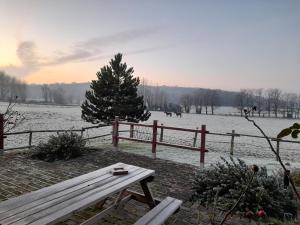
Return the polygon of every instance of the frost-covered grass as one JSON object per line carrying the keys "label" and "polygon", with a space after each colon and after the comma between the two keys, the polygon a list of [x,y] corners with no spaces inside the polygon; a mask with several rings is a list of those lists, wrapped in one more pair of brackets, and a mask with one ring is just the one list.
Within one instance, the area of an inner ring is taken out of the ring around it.
{"label": "frost-covered grass", "polygon": [[[81,110],[79,106],[50,106],[40,105],[23,104],[17,105],[15,109],[25,114],[26,119],[22,125],[17,128],[18,131],[26,130],[51,129],[68,129],[72,128],[76,129],[92,125],[81,120]],[[260,135],[256,128],[242,117],[218,116],[191,114],[183,114],[183,118],[171,117],[166,117],[164,113],[160,112],[152,112],[151,118],[145,123],[150,124],[155,119],[167,126],[172,126],[188,128],[200,128],[204,123],[210,132],[230,133],[233,129],[238,133]],[[247,162],[274,167],[278,165],[265,140],[261,139],[245,137],[236,137],[235,141],[234,156],[241,158]],[[206,155],[206,160],[207,164],[213,163],[218,160],[220,156],[229,157],[230,147],[230,137],[208,135],[206,148],[210,151]],[[157,154],[158,157],[191,164],[199,165],[199,153],[187,150],[178,149],[159,146]],[[276,136],[279,131],[297,121],[294,120],[266,118],[254,118],[257,122],[265,131],[270,136]],[[285,163],[288,162],[293,166],[300,168],[300,144],[280,144],[280,152]],[[194,137],[193,133],[182,132],[178,131],[170,131],[164,130],[164,140],[177,144],[184,144],[191,145]],[[151,156],[151,145],[147,144],[133,143],[124,145],[124,151],[147,155]],[[17,136],[9,136],[5,141],[5,147],[13,147],[28,144],[28,135],[19,135]],[[106,134],[111,132],[111,127],[96,129],[90,130],[84,133],[85,138],[97,135]],[[46,133],[33,134],[33,144],[46,140],[51,135]],[[151,137],[151,130],[146,128],[139,128],[140,138],[147,138]],[[217,112],[235,112],[234,108],[218,108]],[[96,139],[86,143],[89,145],[96,145],[101,143],[101,140]],[[2,112],[5,108],[6,103],[0,103],[0,108]],[[120,130],[128,130],[128,127],[121,126]],[[128,133],[122,133],[122,135],[128,136]],[[196,146],[200,144],[199,138]]]}

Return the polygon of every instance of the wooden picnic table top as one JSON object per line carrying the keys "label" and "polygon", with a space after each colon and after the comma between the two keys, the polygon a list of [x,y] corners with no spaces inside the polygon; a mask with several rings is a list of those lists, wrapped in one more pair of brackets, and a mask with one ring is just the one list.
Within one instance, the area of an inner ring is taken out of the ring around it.
{"label": "wooden picnic table top", "polygon": [[[81,176],[73,178],[39,190],[16,197],[0,203],[0,225],[24,225],[28,224],[33,225],[54,224],[67,218],[74,213],[90,206],[106,198],[131,186],[135,183],[144,180],[149,177],[154,175],[154,170],[147,169],[131,165],[121,163],[117,163],[108,167],[103,168]],[[127,175],[113,176],[110,171],[116,167],[122,167],[129,172]]]}

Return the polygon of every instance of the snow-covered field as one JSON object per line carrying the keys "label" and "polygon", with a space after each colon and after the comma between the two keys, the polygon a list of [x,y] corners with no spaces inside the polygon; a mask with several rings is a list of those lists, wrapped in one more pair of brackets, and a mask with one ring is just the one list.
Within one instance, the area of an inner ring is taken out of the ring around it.
{"label": "snow-covered field", "polygon": [[[48,106],[40,105],[23,104],[16,105],[15,109],[24,114],[26,120],[14,131],[48,129],[66,129],[73,128],[75,129],[92,125],[81,120],[81,109],[77,106]],[[245,134],[260,135],[257,129],[250,123],[241,117],[219,116],[188,114],[183,114],[183,118],[171,117],[166,117],[164,113],[160,112],[152,112],[151,118],[146,122],[151,124],[153,120],[157,120],[165,125],[188,128],[195,128],[205,124],[210,132],[229,133],[234,129],[236,133]],[[242,159],[250,163],[255,163],[272,167],[277,164],[274,156],[271,152],[265,140],[261,139],[245,137],[236,137],[235,142],[234,156]],[[229,157],[230,141],[230,137],[207,135],[207,148],[209,151],[206,155],[206,163],[209,164],[220,160],[220,156],[227,158]],[[192,164],[199,165],[199,153],[186,150],[163,147],[159,146],[157,156],[159,157]],[[281,129],[289,126],[295,122],[300,122],[295,120],[266,118],[255,118],[256,122],[262,127],[269,136],[275,137]],[[293,144],[281,143],[280,148],[280,152],[285,162],[289,162],[294,167],[300,168],[300,144]],[[191,144],[195,134],[185,132],[164,130],[164,139],[173,143],[182,144]],[[147,155],[151,155],[151,146],[146,144],[134,143],[131,144],[123,143],[123,148],[127,151]],[[26,145],[28,142],[28,135],[19,135],[17,136],[9,136],[5,141],[5,148]],[[85,135],[92,136],[111,132],[111,127],[96,129],[89,130]],[[33,144],[46,140],[49,134],[34,134],[33,140]],[[233,108],[221,108],[216,109],[216,113],[234,113],[237,111]],[[140,137],[146,138],[151,131],[145,128],[139,128]],[[6,103],[0,103],[0,112],[4,111]],[[94,144],[101,144],[95,140]]]}

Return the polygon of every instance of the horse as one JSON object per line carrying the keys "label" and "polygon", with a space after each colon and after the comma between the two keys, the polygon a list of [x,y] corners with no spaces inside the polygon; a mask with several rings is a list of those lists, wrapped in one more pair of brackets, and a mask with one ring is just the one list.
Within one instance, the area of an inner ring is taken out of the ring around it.
{"label": "horse", "polygon": [[172,117],[172,112],[169,112],[165,111],[164,114],[165,112],[166,116],[168,116]]}
{"label": "horse", "polygon": [[178,118],[179,115],[181,119],[182,116],[182,113],[180,112],[175,112],[175,113]]}

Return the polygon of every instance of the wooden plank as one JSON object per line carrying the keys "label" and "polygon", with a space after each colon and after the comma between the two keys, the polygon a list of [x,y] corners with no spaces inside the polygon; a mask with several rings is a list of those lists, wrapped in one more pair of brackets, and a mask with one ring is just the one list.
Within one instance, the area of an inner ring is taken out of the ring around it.
{"label": "wooden plank", "polygon": [[96,223],[102,218],[108,214],[109,214],[120,209],[124,204],[130,200],[131,200],[131,196],[129,195],[120,200],[120,201],[118,205],[113,204],[113,205],[107,208],[101,212],[92,217],[86,221],[80,224],[81,225],[92,225]]}
{"label": "wooden plank", "polygon": [[53,185],[48,187],[43,188],[36,191],[25,194],[24,195],[13,198],[0,203],[0,213],[4,212],[8,209],[11,209],[16,208],[23,205],[28,204],[28,201],[33,201],[53,194],[57,192],[85,182],[87,182],[98,177],[102,174],[105,174],[113,168],[116,167],[125,165],[122,163],[117,163],[115,164],[105,168],[91,172],[87,174],[70,179]]}
{"label": "wooden plank", "polygon": [[[131,195],[131,198],[136,201],[146,204],[148,204],[148,200],[146,199],[145,195],[142,194],[131,190],[126,190],[125,193],[125,195]],[[155,203],[155,205],[158,205],[161,201],[158,199],[154,199]]]}
{"label": "wooden plank", "polygon": [[147,201],[147,203],[151,209],[155,207],[156,203],[155,205],[155,200],[154,200],[151,192],[147,184],[147,183],[152,181],[155,178],[151,177],[148,177],[148,179],[145,179],[140,182],[142,189],[145,195],[145,197]]}
{"label": "wooden plank", "polygon": [[16,221],[10,221],[10,223],[4,223],[5,224],[9,224],[13,222],[14,225],[37,224],[35,225],[50,224],[54,224],[68,217],[73,213],[92,205],[99,201],[103,200],[108,196],[120,191],[128,187],[134,183],[154,174],[154,171],[141,168],[139,168],[137,172],[122,176],[118,179],[114,181],[85,193],[78,196],[72,196],[68,200],[55,205],[51,204],[47,204],[42,207],[35,208],[34,214],[26,214],[25,217]]}
{"label": "wooden plank", "polygon": [[175,199],[175,201],[167,207],[163,209],[159,215],[149,223],[147,224],[150,225],[155,225],[162,224],[167,221],[167,219],[177,211],[182,203],[180,200]]}
{"label": "wooden plank", "polygon": [[[30,211],[34,210],[34,208],[43,204],[53,202],[53,204],[57,202],[61,202],[62,201],[67,200],[69,194],[75,195],[75,192],[78,196],[80,193],[84,193],[95,188],[99,186],[101,186],[114,180],[118,179],[118,177],[117,176],[113,176],[110,172],[105,173],[107,174],[101,174],[100,176],[86,182],[75,185],[69,188],[63,189],[62,191],[58,191],[58,192],[51,195],[46,196],[42,198],[31,201],[28,201],[27,204],[18,207],[8,211],[4,213],[0,213],[0,217],[2,220],[9,217],[14,216],[16,217],[18,213],[22,213],[29,209]],[[138,168],[139,167],[129,166],[124,166],[127,170],[132,171]]]}
{"label": "wooden plank", "polygon": [[[134,177],[134,180],[130,179],[123,179],[123,181],[117,185],[113,185],[109,187],[105,190],[101,192],[97,192],[97,191],[91,195],[87,196],[83,196],[82,198],[73,200],[74,201],[64,203],[62,209],[60,206],[61,210],[56,210],[56,208],[54,207],[50,209],[55,211],[53,213],[53,211],[45,217],[41,218],[43,219],[35,220],[34,222],[30,223],[31,225],[54,224],[63,219],[67,218],[73,213],[77,211],[85,208],[92,205],[99,200],[103,199],[104,198],[109,195],[111,195],[120,191],[121,190],[130,186],[134,183],[154,174],[154,171],[148,170],[144,170],[143,172],[139,174]],[[19,224],[14,224],[17,225],[24,225],[24,223],[17,223]],[[26,222],[25,224],[30,224]]]}
{"label": "wooden plank", "polygon": [[[122,177],[115,176],[114,176],[108,172],[105,174],[108,175],[106,179],[102,180],[96,184],[86,185],[82,188],[76,191],[67,192],[63,195],[59,197],[52,199],[51,200],[52,196],[49,197],[51,198],[47,201],[42,201],[45,199],[41,199],[42,203],[36,205],[28,203],[29,207],[26,211],[27,206],[26,205],[19,211],[10,216],[5,216],[5,214],[1,216],[1,218],[0,223],[4,224],[8,224],[30,216],[38,212],[40,212],[54,206],[57,207],[62,203],[75,198],[82,195],[86,195],[95,190],[102,189],[114,183],[117,183],[119,179]],[[141,170],[145,170],[145,169],[133,166],[128,167],[132,177],[133,176],[134,176],[136,171]],[[17,210],[12,210],[12,212],[16,211]],[[125,176],[122,176],[123,180]],[[23,211],[21,210],[24,209]]]}
{"label": "wooden plank", "polygon": [[168,197],[165,199],[158,205],[141,218],[133,225],[159,225],[163,223],[179,208],[183,201],[169,197]]}

